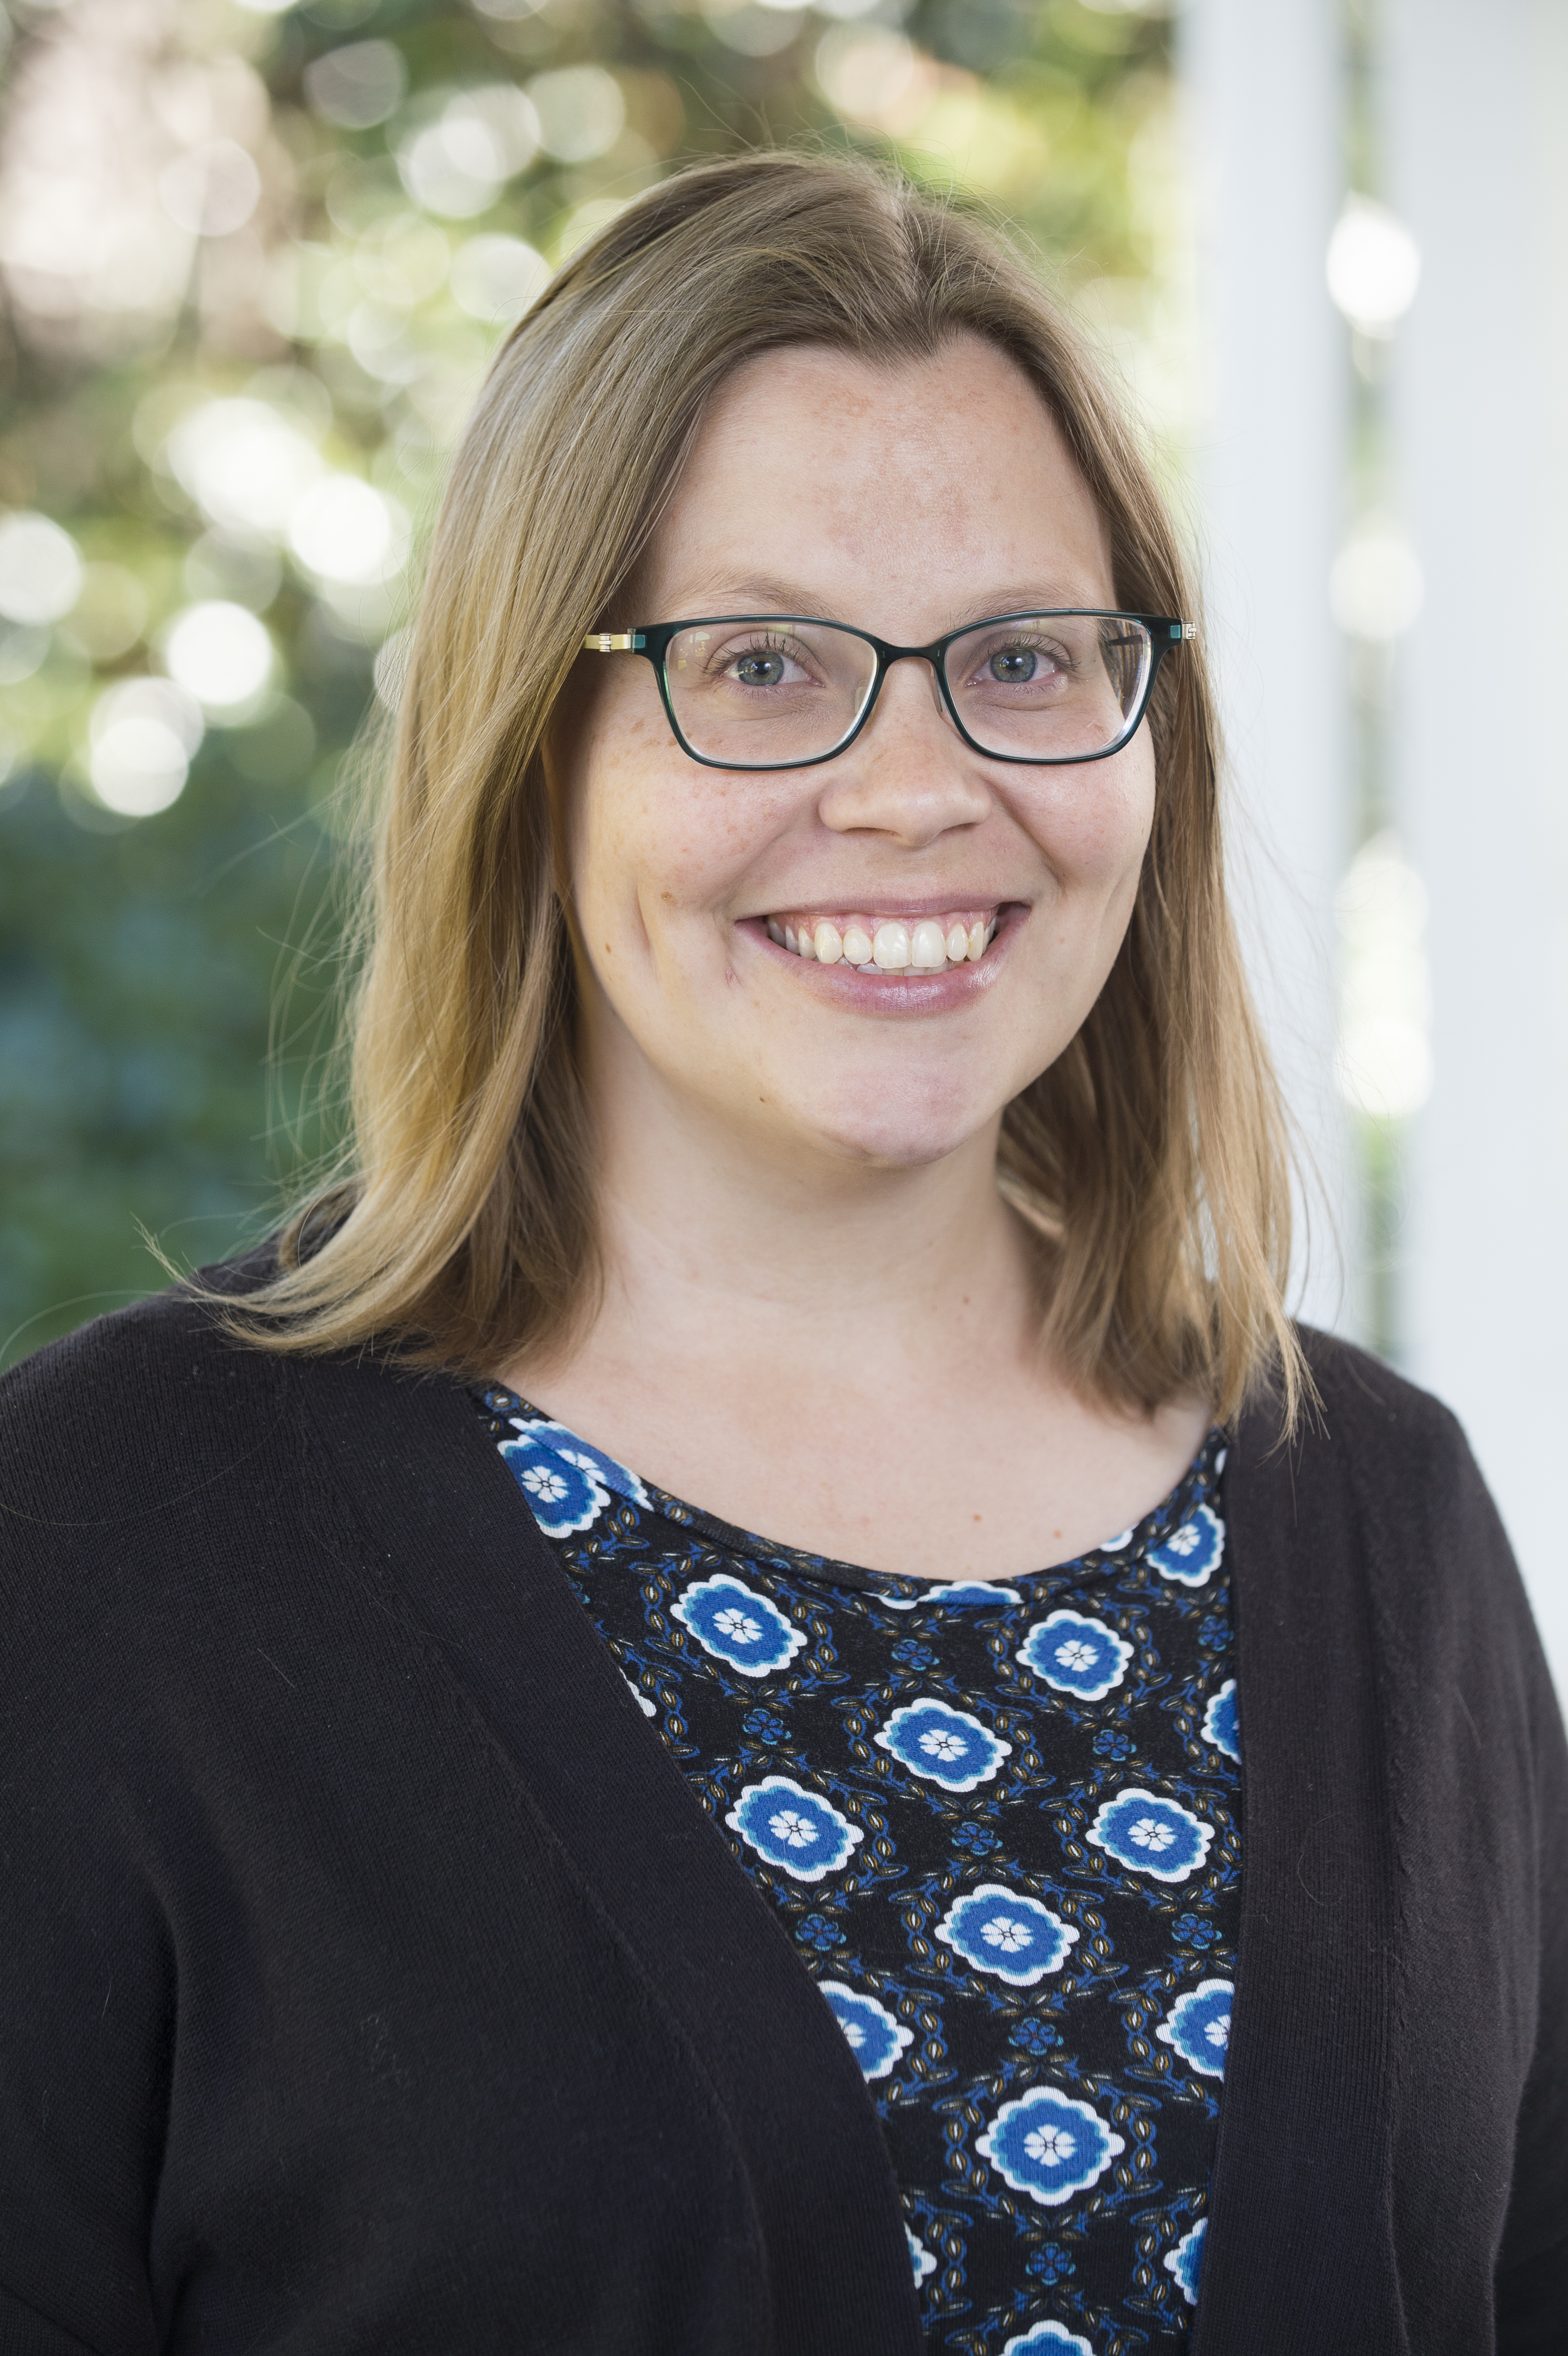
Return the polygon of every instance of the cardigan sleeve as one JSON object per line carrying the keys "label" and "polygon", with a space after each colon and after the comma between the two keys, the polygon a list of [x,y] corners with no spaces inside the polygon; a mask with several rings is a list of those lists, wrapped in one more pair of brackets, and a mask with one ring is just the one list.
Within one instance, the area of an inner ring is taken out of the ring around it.
{"label": "cardigan sleeve", "polygon": [[1554,1694],[1538,1647],[1531,1647],[1529,1696],[1535,1776],[1535,1844],[1539,1872],[1540,1965],[1534,2056],[1520,2104],[1509,2204],[1497,2271],[1498,2356],[1563,2356],[1568,2350],[1568,1749]]}
{"label": "cardigan sleeve", "polygon": [[80,2350],[137,2356],[161,2344],[146,2256],[161,2148],[174,1982],[159,1907],[127,1850],[126,1819],[135,1802],[117,1773],[113,1729],[123,1706],[101,1673],[105,1651],[96,1628],[45,1629],[34,1583],[21,1595],[15,1579],[0,1574],[7,1661],[0,1718],[0,1853],[4,1858],[0,1944],[0,2341],[7,2356],[68,2356]]}

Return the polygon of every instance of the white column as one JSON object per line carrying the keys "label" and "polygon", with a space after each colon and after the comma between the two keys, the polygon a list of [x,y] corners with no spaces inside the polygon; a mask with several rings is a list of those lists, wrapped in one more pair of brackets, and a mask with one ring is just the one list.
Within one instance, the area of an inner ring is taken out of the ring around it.
{"label": "white column", "polygon": [[1402,832],[1428,894],[1435,1086],[1412,1130],[1403,1318],[1407,1369],[1450,1402],[1465,1421],[1520,1554],[1562,1691],[1568,1693],[1568,1553],[1562,1529],[1568,1475],[1568,9],[1554,0],[1390,0],[1386,53],[1392,203],[1413,230],[1424,257],[1420,291],[1399,338],[1395,395],[1405,518],[1425,575],[1425,605],[1397,660],[1395,737]]}
{"label": "white column", "polygon": [[1348,367],[1344,327],[1327,294],[1324,258],[1340,198],[1340,44],[1335,0],[1189,0],[1181,21],[1180,63],[1199,226],[1199,279],[1208,412],[1194,454],[1210,654],[1217,670],[1229,753],[1233,882],[1241,903],[1248,958],[1287,1096],[1319,1184],[1309,1188],[1310,1255],[1297,1249],[1297,1303],[1311,1323],[1353,1331],[1358,1197],[1349,1133],[1334,1085],[1334,892],[1351,852],[1344,649],[1328,606],[1328,578],[1343,525]]}

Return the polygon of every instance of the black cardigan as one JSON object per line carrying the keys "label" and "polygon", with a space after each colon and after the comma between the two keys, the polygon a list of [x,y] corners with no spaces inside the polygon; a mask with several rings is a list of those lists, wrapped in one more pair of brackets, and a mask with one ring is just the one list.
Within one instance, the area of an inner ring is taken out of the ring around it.
{"label": "black cardigan", "polygon": [[[921,2336],[897,2195],[871,2104],[848,2047],[783,1931],[624,1686],[456,1384],[358,1361],[283,1362],[229,1344],[188,1301],[165,1295],[38,1355],[0,1386],[0,2351],[6,2356],[915,2356]],[[1507,1542],[1454,1419],[1372,1360],[1309,1336],[1325,1419],[1286,1451],[1261,1417],[1242,1420],[1226,1477],[1245,1762],[1241,1961],[1194,2356],[1463,2356],[1568,2350],[1568,1754]]]}

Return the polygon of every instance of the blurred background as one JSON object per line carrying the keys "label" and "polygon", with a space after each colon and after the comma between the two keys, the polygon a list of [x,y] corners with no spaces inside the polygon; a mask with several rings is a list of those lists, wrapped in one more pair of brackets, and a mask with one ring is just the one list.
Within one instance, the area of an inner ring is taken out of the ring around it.
{"label": "blurred background", "polygon": [[1568,1313],[1568,799],[1557,708],[1568,612],[1555,552],[1568,532],[1568,14],[1554,1],[1359,0],[13,0],[0,28],[0,1365],[162,1281],[146,1237],[185,1264],[213,1259],[265,1226],[297,1155],[325,1141],[308,1101],[337,981],[333,873],[345,758],[368,710],[396,701],[401,631],[446,461],[494,347],[562,258],[639,190],[685,160],[797,139],[878,155],[1012,225],[1125,382],[1193,541],[1230,743],[1236,878],[1253,962],[1307,1160],[1300,1303],[1439,1390],[1465,1418],[1520,1553],[1560,1677],[1568,1686],[1568,1579],[1556,1533],[1568,1386],[1558,1333]]}

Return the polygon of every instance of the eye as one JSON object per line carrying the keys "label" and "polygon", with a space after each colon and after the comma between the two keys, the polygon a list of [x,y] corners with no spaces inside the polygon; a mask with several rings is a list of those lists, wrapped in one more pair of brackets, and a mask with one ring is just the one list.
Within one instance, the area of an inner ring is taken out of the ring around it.
{"label": "eye", "polygon": [[714,651],[709,674],[751,691],[759,692],[809,683],[812,674],[805,648],[795,638],[771,634],[737,647],[733,642]]}
{"label": "eye", "polygon": [[778,652],[756,651],[736,658],[731,668],[732,676],[742,685],[752,687],[773,687],[783,683],[786,674],[785,659]]}
{"label": "eye", "polygon": [[985,691],[995,685],[1013,689],[1032,688],[1039,691],[1050,691],[1072,675],[1074,667],[1069,651],[1050,638],[1016,636],[980,648],[967,675],[967,685],[973,691]]}

